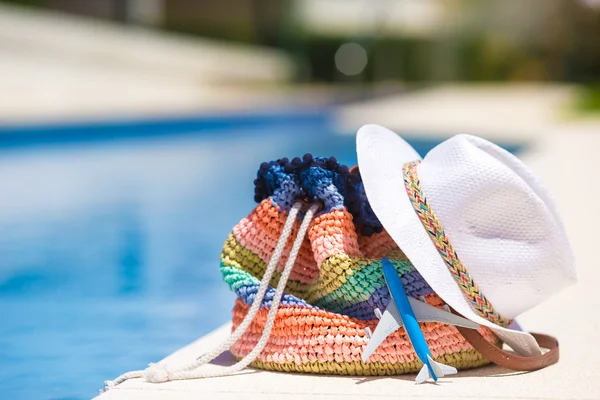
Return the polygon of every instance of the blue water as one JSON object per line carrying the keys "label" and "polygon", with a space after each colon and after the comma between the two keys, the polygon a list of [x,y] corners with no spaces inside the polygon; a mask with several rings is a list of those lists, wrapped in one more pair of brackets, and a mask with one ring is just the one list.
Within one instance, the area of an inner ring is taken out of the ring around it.
{"label": "blue water", "polygon": [[[265,117],[247,120],[193,120],[186,123],[98,125],[0,130],[0,308],[3,316],[0,325],[0,399],[88,399],[96,395],[104,380],[113,378],[127,370],[141,368],[164,357],[229,320],[234,298],[222,281],[218,268],[220,249],[232,226],[253,208],[253,181],[257,167],[262,161],[305,154],[332,155],[351,166],[356,162],[353,135],[337,135],[326,117],[312,115],[306,118]],[[435,143],[412,139],[422,153]]]}

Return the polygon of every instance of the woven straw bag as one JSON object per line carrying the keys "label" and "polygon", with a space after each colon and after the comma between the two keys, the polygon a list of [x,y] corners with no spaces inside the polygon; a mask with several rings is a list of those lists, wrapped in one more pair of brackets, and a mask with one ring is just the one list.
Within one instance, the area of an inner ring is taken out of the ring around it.
{"label": "woven straw bag", "polygon": [[[332,158],[328,159],[306,155],[301,159],[284,159],[261,164],[255,184],[255,196],[258,206],[235,226],[224,244],[220,268],[225,281],[237,297],[233,311],[234,342],[230,349],[233,354],[253,367],[270,370],[347,375],[389,375],[416,372],[422,367],[404,330],[398,330],[389,337],[366,362],[360,360],[368,339],[364,328],[374,329],[377,323],[374,312],[376,308],[385,309],[390,298],[382,273],[381,260],[384,256],[392,261],[409,296],[420,298],[437,307],[444,304],[422,278],[378,222],[367,201],[358,171],[352,171]],[[462,369],[478,367],[490,362],[467,341],[455,327],[439,323],[422,323],[421,327],[432,354],[437,361]],[[480,332],[488,342],[499,344],[498,339],[487,329],[482,328]]]}

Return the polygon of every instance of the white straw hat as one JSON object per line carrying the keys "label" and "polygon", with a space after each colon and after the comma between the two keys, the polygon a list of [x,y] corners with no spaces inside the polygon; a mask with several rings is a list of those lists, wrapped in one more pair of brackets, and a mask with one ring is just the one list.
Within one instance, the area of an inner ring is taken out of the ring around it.
{"label": "white straw hat", "polygon": [[382,225],[431,287],[448,305],[468,319],[492,329],[496,335],[518,353],[527,356],[540,355],[541,351],[535,339],[528,333],[506,328],[510,321],[576,281],[573,255],[561,220],[549,195],[532,172],[517,158],[503,149],[483,139],[468,135],[457,135],[436,146],[421,160],[416,151],[399,136],[387,129],[376,125],[366,125],[359,130],[357,136],[358,165],[369,203]]}

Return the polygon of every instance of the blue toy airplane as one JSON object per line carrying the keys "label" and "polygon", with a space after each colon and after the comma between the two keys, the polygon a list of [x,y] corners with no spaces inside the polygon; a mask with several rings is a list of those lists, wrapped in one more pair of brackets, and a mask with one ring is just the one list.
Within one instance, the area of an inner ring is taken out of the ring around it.
{"label": "blue toy airplane", "polygon": [[479,325],[469,320],[449,312],[449,308],[439,309],[424,302],[408,297],[394,266],[384,257],[382,263],[385,280],[391,295],[390,301],[384,313],[377,308],[374,313],[380,321],[372,334],[368,328],[365,330],[369,338],[369,342],[362,356],[363,362],[367,360],[376,349],[391,333],[404,326],[417,355],[424,365],[415,379],[419,385],[431,377],[435,381],[442,376],[454,374],[458,371],[453,367],[434,361],[418,322],[439,322],[478,330]]}

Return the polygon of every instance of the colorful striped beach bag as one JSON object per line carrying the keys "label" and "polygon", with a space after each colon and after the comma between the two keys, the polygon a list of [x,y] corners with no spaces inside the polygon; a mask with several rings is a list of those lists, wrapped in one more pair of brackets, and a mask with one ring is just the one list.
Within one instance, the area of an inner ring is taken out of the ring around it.
{"label": "colorful striped beach bag", "polygon": [[[390,298],[381,267],[382,257],[388,258],[396,269],[409,296],[422,299],[435,307],[443,304],[382,227],[368,204],[359,172],[337,162],[335,158],[313,157],[309,153],[302,158],[284,159],[261,164],[255,183],[255,200],[258,206],[236,225],[224,244],[220,268],[225,281],[237,296],[233,312],[233,334],[230,351],[246,365],[267,370],[346,375],[389,375],[418,372],[422,366],[403,328],[392,333],[366,363],[360,359],[368,340],[365,328],[374,329],[377,324],[374,309],[385,309]],[[490,362],[463,337],[456,327],[439,323],[421,323],[421,327],[432,354],[436,360],[459,369],[478,367]],[[499,344],[498,339],[485,327],[479,331],[490,343]]]}

